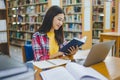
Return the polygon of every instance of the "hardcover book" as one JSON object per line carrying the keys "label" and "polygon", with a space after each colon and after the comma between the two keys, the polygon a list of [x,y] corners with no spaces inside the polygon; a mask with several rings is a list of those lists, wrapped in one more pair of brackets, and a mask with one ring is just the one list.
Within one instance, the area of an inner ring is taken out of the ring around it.
{"label": "hardcover book", "polygon": [[78,44],[78,47],[82,46],[86,41],[87,37],[85,36],[81,39],[75,38],[68,42],[65,46],[60,49],[61,52],[69,53],[68,49],[73,46],[76,47]]}

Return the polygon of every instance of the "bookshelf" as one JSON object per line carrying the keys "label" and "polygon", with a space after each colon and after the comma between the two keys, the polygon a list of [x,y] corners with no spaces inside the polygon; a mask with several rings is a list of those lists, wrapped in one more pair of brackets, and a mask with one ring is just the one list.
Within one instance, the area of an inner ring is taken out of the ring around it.
{"label": "bookshelf", "polygon": [[111,24],[112,7],[111,4],[112,6],[111,1],[99,0],[92,0],[92,8],[93,6],[92,11],[93,12],[92,17],[93,24],[92,28],[93,26],[92,31],[92,40],[93,38],[92,43],[95,44],[93,43],[98,43],[99,41],[100,33],[105,32],[111,32],[112,28],[111,30],[113,24]]}
{"label": "bookshelf", "polygon": [[64,34],[67,41],[68,39],[68,41],[75,37],[80,38],[84,36],[87,36],[87,40],[85,44],[80,48],[82,49],[87,49],[91,48],[92,38],[91,39],[92,35],[91,22],[92,17],[91,19],[92,15],[91,17],[91,8],[92,10],[91,4],[92,0],[62,0],[62,4],[64,12],[65,12],[65,16],[64,29]]}
{"label": "bookshelf", "polygon": [[116,32],[120,33],[120,0],[116,0],[115,3],[116,6],[114,7],[116,8],[115,15],[115,32]]}
{"label": "bookshelf", "polygon": [[111,31],[114,32],[115,32],[115,11],[116,7],[115,6],[116,2],[117,1],[113,0],[111,2],[112,8],[111,12],[112,10],[111,14],[112,12],[111,17]]}
{"label": "bookshelf", "polygon": [[4,54],[9,55],[8,43],[7,36],[7,25],[5,24],[7,24],[6,20],[7,22],[7,17],[6,12],[7,14],[6,4],[6,0],[0,0],[0,38],[1,36],[0,41],[0,52]]}
{"label": "bookshelf", "polygon": [[24,45],[25,45],[27,41],[31,42],[32,36],[35,31],[40,27],[45,14],[45,13],[50,6],[53,5],[57,5],[61,6],[61,0],[9,0],[7,1],[8,9],[8,22],[9,38],[9,44],[10,54],[11,56],[19,61],[24,62],[24,54],[25,56],[24,49]]}

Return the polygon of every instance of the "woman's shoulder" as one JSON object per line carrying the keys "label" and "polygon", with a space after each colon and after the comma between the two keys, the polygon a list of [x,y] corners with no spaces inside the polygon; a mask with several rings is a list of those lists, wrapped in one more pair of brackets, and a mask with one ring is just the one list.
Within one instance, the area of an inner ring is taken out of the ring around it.
{"label": "woman's shoulder", "polygon": [[39,36],[43,36],[47,34],[44,33],[36,32],[33,34],[33,37]]}

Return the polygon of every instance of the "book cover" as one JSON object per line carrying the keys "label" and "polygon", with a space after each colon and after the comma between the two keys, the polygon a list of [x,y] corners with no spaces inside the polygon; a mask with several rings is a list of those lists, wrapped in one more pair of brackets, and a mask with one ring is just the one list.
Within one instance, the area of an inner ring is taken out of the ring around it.
{"label": "book cover", "polygon": [[108,79],[92,68],[90,67],[85,67],[76,63],[70,62],[64,67],[62,66],[57,67],[47,70],[40,72],[40,74],[43,80],[59,80],[57,79],[62,80],[69,80],[67,79],[72,80],[108,80]]}
{"label": "book cover", "polygon": [[86,41],[87,37],[85,36],[81,39],[75,38],[73,39],[60,49],[61,52],[69,53],[68,49],[73,46],[76,47],[78,44],[78,47],[82,46]]}

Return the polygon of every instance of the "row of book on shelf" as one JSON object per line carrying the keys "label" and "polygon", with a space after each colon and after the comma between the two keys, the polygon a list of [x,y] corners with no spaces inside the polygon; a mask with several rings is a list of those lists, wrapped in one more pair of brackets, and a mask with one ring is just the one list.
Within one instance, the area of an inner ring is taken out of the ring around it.
{"label": "row of book on shelf", "polygon": [[13,31],[11,30],[21,32],[19,31],[23,32],[21,31],[26,32],[33,32],[37,30],[40,26],[40,24],[27,24],[29,23],[25,24],[18,24],[14,23],[16,24],[8,24],[10,30]]}
{"label": "row of book on shelf", "polygon": [[63,0],[63,5],[67,5],[80,3],[83,1],[81,0]]}
{"label": "row of book on shelf", "polygon": [[70,14],[71,12],[71,14],[75,12],[81,12],[81,6],[68,6],[70,7],[67,6],[63,8],[63,9],[66,14]]}
{"label": "row of book on shelf", "polygon": [[82,32],[82,24],[80,24],[68,23],[69,24],[64,24],[64,31],[72,31],[76,32],[77,31]]}
{"label": "row of book on shelf", "polygon": [[9,17],[8,18],[9,22],[20,22],[18,23],[25,22],[23,23],[27,22],[25,23],[30,22],[32,23],[37,22],[42,22],[44,16],[38,15],[17,15],[19,16],[14,15]]}
{"label": "row of book on shelf", "polygon": [[[43,18],[44,20],[44,15],[17,15],[19,16],[14,15],[8,18],[8,19],[11,23],[11,21],[14,22],[42,22]],[[73,14],[75,15],[71,14],[69,15],[64,16],[66,17],[65,20],[66,18],[66,22],[77,22],[81,23],[82,21],[82,15],[80,14]]]}
{"label": "row of book on shelf", "polygon": [[105,0],[92,0],[92,4],[95,5],[103,5]]}
{"label": "row of book on shelf", "polygon": [[32,38],[32,34],[30,33],[26,33],[14,32],[10,32],[10,38],[16,39],[20,39],[29,40],[27,39],[31,40]]}
{"label": "row of book on shelf", "polygon": [[67,18],[65,18],[66,22],[80,22],[78,23],[82,22],[82,15],[80,14],[75,14],[73,15],[72,14],[64,16]]}
{"label": "row of book on shelf", "polygon": [[19,6],[23,5],[27,5],[37,3],[44,3],[48,1],[49,0],[15,0],[10,3],[12,4],[9,4],[9,7],[11,7],[19,5]]}
{"label": "row of book on shelf", "polygon": [[42,5],[36,5],[32,6],[30,5],[26,7],[22,6],[24,7],[11,8],[11,10],[9,10],[10,14],[16,14],[14,13],[21,14],[31,14],[35,13],[33,14],[37,13],[44,12],[48,9],[47,8],[46,4]]}

